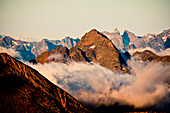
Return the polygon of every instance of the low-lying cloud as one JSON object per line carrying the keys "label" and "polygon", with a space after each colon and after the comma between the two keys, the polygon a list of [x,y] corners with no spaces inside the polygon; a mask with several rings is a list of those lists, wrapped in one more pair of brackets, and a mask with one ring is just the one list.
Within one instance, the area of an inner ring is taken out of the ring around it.
{"label": "low-lying cloud", "polygon": [[136,52],[138,52],[136,51],[142,52],[146,50],[150,50],[151,51],[159,56],[161,56],[170,55],[170,48],[169,48],[165,50],[157,51],[149,47],[145,47],[147,48],[139,48],[131,50],[128,50],[128,52],[132,55]]}
{"label": "low-lying cloud", "polygon": [[42,64],[33,65],[31,64],[27,64],[29,65],[37,70],[52,82],[63,89],[68,92],[81,102],[95,106],[106,105],[112,105],[116,102],[127,105],[133,105],[136,107],[140,107],[151,106],[161,102],[162,98],[169,98],[167,93],[170,93],[170,90],[168,86],[165,82],[170,82],[170,66],[165,66],[160,63],[150,63],[138,62],[133,57],[132,60],[128,60],[128,64],[132,69],[135,75],[123,74],[118,74],[114,73],[108,69],[99,65],[100,64],[92,63],[94,64],[71,62],[69,65],[61,63],[54,63],[54,62],[47,64],[42,65]]}
{"label": "low-lying cloud", "polygon": [[62,55],[60,54],[53,54],[48,57],[47,58],[48,60],[55,59],[61,59],[62,57]]}
{"label": "low-lying cloud", "polygon": [[163,56],[170,55],[170,48],[167,49],[160,52],[155,53],[160,56]]}
{"label": "low-lying cloud", "polygon": [[14,49],[10,48],[8,48],[0,47],[0,53],[6,53],[15,58],[22,58],[20,55],[20,53]]}

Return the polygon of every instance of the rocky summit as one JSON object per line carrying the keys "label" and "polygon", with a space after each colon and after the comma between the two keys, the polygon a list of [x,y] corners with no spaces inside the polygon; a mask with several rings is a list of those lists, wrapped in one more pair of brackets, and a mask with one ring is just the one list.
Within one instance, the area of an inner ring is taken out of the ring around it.
{"label": "rocky summit", "polygon": [[43,52],[43,53],[35,58],[36,59],[29,62],[37,63],[41,63],[42,64],[52,62],[50,61],[65,63],[69,63],[69,62],[71,59],[69,55],[69,49],[67,47],[63,47],[59,46],[54,49],[55,50],[49,51]]}
{"label": "rocky summit", "polygon": [[44,77],[37,71],[30,67],[24,64],[5,53],[0,53],[0,112],[2,113],[6,112],[7,113],[15,112],[19,113],[28,112],[62,112],[60,113],[67,112],[90,112],[87,108],[66,92],[52,83]]}
{"label": "rocky summit", "polygon": [[[69,50],[65,47],[58,47],[54,50],[47,52],[42,53],[42,54],[33,60],[32,61],[39,63],[44,63],[44,62],[48,63],[49,61],[64,62],[62,63],[66,62],[70,61],[70,60],[78,62],[95,62],[100,64],[100,65],[105,67],[113,71],[120,72],[127,72],[126,63],[122,56],[116,47],[112,42],[112,41],[107,38],[106,36],[94,29],[89,32],[85,34],[77,44],[77,45]],[[55,57],[54,55],[61,55],[61,59],[64,59],[62,60],[55,60]],[[53,58],[51,57],[50,61],[48,58],[51,56],[54,56]]]}
{"label": "rocky summit", "polygon": [[116,47],[112,42],[112,41],[107,38],[106,36],[94,29],[89,32],[85,34],[77,44],[76,46],[70,49],[70,54],[71,58],[75,61],[80,61],[95,62],[100,64],[100,65],[105,67],[113,71],[123,71],[123,64],[126,65],[126,64],[120,53]]}
{"label": "rocky summit", "polygon": [[153,52],[149,50],[146,50],[142,52],[138,52],[138,51],[133,54],[133,56],[135,56],[139,57],[139,60],[145,61],[149,61],[152,62],[150,61],[157,62],[161,62],[165,64],[170,64],[170,55],[163,56],[159,56],[154,53]]}

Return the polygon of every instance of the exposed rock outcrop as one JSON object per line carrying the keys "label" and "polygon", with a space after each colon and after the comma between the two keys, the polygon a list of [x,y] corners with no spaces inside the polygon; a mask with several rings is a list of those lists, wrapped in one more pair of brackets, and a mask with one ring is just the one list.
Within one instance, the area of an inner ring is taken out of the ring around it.
{"label": "exposed rock outcrop", "polygon": [[137,56],[141,59],[140,60],[145,61],[149,61],[152,62],[150,61],[157,62],[162,62],[166,64],[170,64],[170,55],[163,56],[159,56],[154,53],[153,52],[149,50],[146,50],[142,52],[138,52],[138,51],[133,54],[133,56]]}
{"label": "exposed rock outcrop", "polygon": [[[43,53],[33,60],[31,61],[35,61],[38,63],[42,63],[46,62],[47,63],[51,61],[67,63],[68,62],[71,60],[78,62],[95,62],[100,64],[100,65],[105,67],[113,71],[118,72],[127,72],[126,63],[125,61],[116,47],[112,42],[112,41],[107,38],[106,36],[94,29],[89,32],[85,34],[77,44],[77,45],[69,50],[65,47],[58,47],[54,50],[46,52]],[[51,60],[53,59],[48,60],[48,57],[50,57],[50,55],[58,54],[59,52],[62,56],[63,60]]]}
{"label": "exposed rock outcrop", "polygon": [[113,71],[122,71],[123,65],[123,64],[126,65],[126,64],[120,53],[116,47],[112,42],[112,41],[107,38],[106,36],[94,29],[89,32],[85,34],[77,44],[76,46],[70,49],[70,54],[71,58],[75,61],[79,61],[96,62],[100,64],[100,65],[105,67]]}
{"label": "exposed rock outcrop", "polygon": [[56,62],[67,63],[71,60],[70,56],[69,55],[69,49],[67,47],[63,47],[59,46],[54,49],[55,50],[49,51],[43,52],[43,53],[35,58],[36,62],[39,63],[43,64],[44,63],[48,63],[52,61]]}
{"label": "exposed rock outcrop", "polygon": [[4,53],[0,53],[0,110],[2,113],[5,112],[15,112],[20,113],[27,112],[78,112],[90,112],[87,108],[66,92],[60,88],[53,84],[39,73],[39,72],[28,66],[16,60],[12,57]]}

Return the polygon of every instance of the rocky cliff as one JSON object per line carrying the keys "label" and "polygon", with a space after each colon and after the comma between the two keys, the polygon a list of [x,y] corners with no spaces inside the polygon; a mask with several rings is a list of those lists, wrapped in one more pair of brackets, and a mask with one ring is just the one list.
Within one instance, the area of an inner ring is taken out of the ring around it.
{"label": "rocky cliff", "polygon": [[12,57],[7,54],[3,53],[0,53],[0,112],[9,112],[7,113],[14,112],[20,113],[27,112],[78,112],[91,112],[87,109],[79,102],[65,91],[58,87],[53,84],[44,77],[37,71],[30,67],[16,60]]}
{"label": "rocky cliff", "polygon": [[91,62],[89,63],[95,62],[100,64],[100,65],[105,67],[113,71],[120,72],[127,72],[126,63],[122,56],[116,47],[112,42],[112,41],[107,38],[106,36],[94,29],[89,32],[85,34],[77,44],[77,45],[69,50],[65,47],[60,47],[60,50],[58,47],[54,50],[47,52],[45,52],[40,55],[36,58],[33,60],[36,61],[38,63],[42,63],[46,62],[47,63],[49,62],[48,57],[55,54],[55,55],[59,54],[62,56],[63,60],[64,61],[58,60],[50,59],[50,61],[63,62],[67,62],[71,60],[73,61],[80,62]]}

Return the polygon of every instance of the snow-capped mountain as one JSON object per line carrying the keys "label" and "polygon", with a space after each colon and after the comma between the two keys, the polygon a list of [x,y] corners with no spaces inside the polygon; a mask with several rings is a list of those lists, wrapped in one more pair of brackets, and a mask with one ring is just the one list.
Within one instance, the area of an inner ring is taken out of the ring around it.
{"label": "snow-capped mountain", "polygon": [[126,68],[126,63],[122,56],[116,47],[112,42],[111,40],[110,40],[104,35],[98,31],[94,29],[92,29],[92,30],[85,34],[81,39],[76,45],[76,46],[69,49],[66,47],[56,47],[56,49],[49,51],[44,52],[40,55],[34,59],[29,62],[36,63],[42,63],[40,64],[54,62],[67,63],[71,60],[78,62],[94,62],[98,63],[102,66],[107,68],[113,71],[119,72],[123,72],[123,73],[128,71],[127,66]]}
{"label": "snow-capped mountain", "polygon": [[[170,29],[166,30],[159,34],[151,34],[143,35],[142,37],[138,36],[137,36],[133,33],[127,30],[125,30],[122,36],[117,28],[112,32],[103,31],[102,34],[106,35],[113,43],[119,50],[123,51],[127,51],[132,49],[143,48],[149,47],[157,51],[166,50],[164,49],[170,48]],[[65,38],[61,40],[52,40],[44,39],[38,42],[39,41],[25,41],[12,38],[10,36],[0,35],[0,47],[11,48],[12,48],[19,52],[24,60],[28,61],[35,58],[36,57],[45,51],[50,51],[54,49],[58,46],[64,47],[65,46],[69,49],[76,46],[75,45],[81,40],[79,38],[75,39],[68,37]]]}
{"label": "snow-capped mountain", "polygon": [[101,32],[108,37],[109,37],[109,38],[114,44],[118,49],[122,49],[124,47],[122,35],[121,37],[120,33],[117,28],[111,33],[104,31],[106,32]]}
{"label": "snow-capped mountain", "polygon": [[19,52],[23,59],[24,60],[28,61],[35,58],[35,57],[39,55],[45,51],[50,51],[54,49],[58,46],[62,46],[62,47],[66,46],[66,47],[70,48],[75,46],[79,40],[78,38],[76,39],[75,39],[68,37],[64,38],[66,39],[58,40],[52,40],[44,39],[38,42],[30,42],[19,40],[12,38],[9,36],[0,35],[0,47],[9,48],[11,48]]}
{"label": "snow-capped mountain", "polygon": [[144,35],[141,37],[142,36],[137,36],[133,33],[127,30],[124,31],[123,35],[120,34],[117,28],[116,28],[114,32],[110,33],[111,32],[105,32],[107,31],[101,32],[105,35],[108,36],[111,41],[112,39],[112,42],[116,45],[119,50],[126,51],[132,49],[140,48],[144,48],[149,47],[155,49],[157,51],[164,50],[170,47],[170,29],[166,30],[165,29],[162,33],[158,34],[150,34]]}

